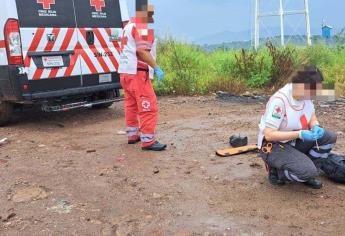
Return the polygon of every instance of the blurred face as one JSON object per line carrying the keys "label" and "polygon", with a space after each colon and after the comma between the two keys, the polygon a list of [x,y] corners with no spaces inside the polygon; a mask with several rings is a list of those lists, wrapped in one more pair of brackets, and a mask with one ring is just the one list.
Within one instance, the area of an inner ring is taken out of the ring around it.
{"label": "blurred face", "polygon": [[154,13],[154,6],[152,5],[148,5],[148,6],[146,11],[137,11],[136,14],[137,19],[142,23],[146,23],[151,24],[149,23],[154,23],[154,17],[153,19]]}
{"label": "blurred face", "polygon": [[313,100],[318,98],[322,96],[322,90],[323,88],[322,83],[304,84],[306,83],[294,83],[293,86],[293,97],[298,100]]}

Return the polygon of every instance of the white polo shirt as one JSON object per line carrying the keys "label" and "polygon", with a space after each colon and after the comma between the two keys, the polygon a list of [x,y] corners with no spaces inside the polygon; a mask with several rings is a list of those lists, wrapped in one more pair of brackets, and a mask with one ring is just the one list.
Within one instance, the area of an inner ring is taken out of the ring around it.
{"label": "white polo shirt", "polygon": [[[310,129],[309,124],[311,120],[312,116],[315,112],[314,103],[310,100],[303,100],[299,101],[294,99],[292,95],[292,84],[290,83],[285,86],[272,96],[267,104],[265,112],[261,119],[259,126],[258,146],[261,148],[264,137],[264,132],[265,128],[269,128],[276,129],[280,131],[291,131],[308,130]],[[286,140],[285,143],[291,140]]]}

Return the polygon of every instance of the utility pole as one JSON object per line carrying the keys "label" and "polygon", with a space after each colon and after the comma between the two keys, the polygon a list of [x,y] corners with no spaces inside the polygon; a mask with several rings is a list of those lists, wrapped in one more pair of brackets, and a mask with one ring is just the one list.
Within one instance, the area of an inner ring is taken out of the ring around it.
{"label": "utility pole", "polygon": [[[307,40],[307,45],[310,46],[312,45],[311,34],[310,18],[309,5],[309,0],[304,0],[304,10],[284,10],[284,0],[274,0],[279,2],[279,10],[274,10],[270,12],[260,12],[260,5],[265,3],[265,1],[255,0],[255,28],[254,45],[255,49],[258,49],[260,45],[260,34],[261,26],[260,28],[261,18],[274,17],[280,16],[280,28],[281,46],[284,47],[286,43],[285,42],[285,19],[287,16],[298,15],[305,15],[306,34]],[[296,1],[303,1],[301,0],[293,0]]]}
{"label": "utility pole", "polygon": [[255,34],[254,38],[255,42],[255,49],[259,49],[258,48],[260,44],[260,19],[259,15],[260,11],[259,8],[260,4],[260,0],[255,0]]}
{"label": "utility pole", "polygon": [[309,0],[304,0],[305,4],[304,3],[305,7],[305,13],[307,34],[307,42],[308,46],[311,46],[312,45],[311,34],[310,18],[309,7]]}
{"label": "utility pole", "polygon": [[280,12],[279,10],[280,17],[280,21],[281,37],[281,44],[284,48],[285,46],[285,36],[284,21],[284,13],[283,0],[280,0]]}

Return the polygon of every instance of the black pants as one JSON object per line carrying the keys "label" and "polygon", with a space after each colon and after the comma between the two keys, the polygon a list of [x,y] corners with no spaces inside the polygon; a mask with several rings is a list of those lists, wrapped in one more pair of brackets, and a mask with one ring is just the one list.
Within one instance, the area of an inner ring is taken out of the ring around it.
{"label": "black pants", "polygon": [[337,135],[333,132],[326,130],[325,135],[318,142],[318,147],[316,142],[310,142],[298,140],[284,144],[285,143],[273,143],[273,148],[271,154],[265,154],[261,151],[261,156],[268,166],[272,168],[276,168],[280,179],[285,180],[301,182],[305,182],[312,178],[318,176],[317,162],[322,158],[327,158],[329,154],[335,145],[337,140]]}

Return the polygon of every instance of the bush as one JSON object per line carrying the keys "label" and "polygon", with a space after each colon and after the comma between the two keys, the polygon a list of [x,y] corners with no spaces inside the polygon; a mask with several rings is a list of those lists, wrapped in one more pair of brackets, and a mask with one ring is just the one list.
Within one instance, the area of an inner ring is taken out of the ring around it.
{"label": "bush", "polygon": [[345,64],[345,50],[338,47],[330,48],[323,45],[317,45],[305,48],[300,48],[291,46],[283,48],[279,48],[268,42],[266,46],[258,51],[250,50],[231,50],[221,49],[210,52],[206,51],[200,47],[181,42],[178,42],[170,38],[166,40],[160,40],[158,44],[158,62],[165,72],[166,78],[162,84],[155,83],[155,88],[158,94],[167,95],[173,94],[178,95],[188,95],[205,94],[219,90],[226,91],[233,93],[241,93],[246,90],[251,89],[263,88],[273,90],[286,83],[289,76],[293,70],[302,64],[313,64],[321,68],[325,76],[326,84],[333,85],[337,82],[342,83],[342,75]]}

